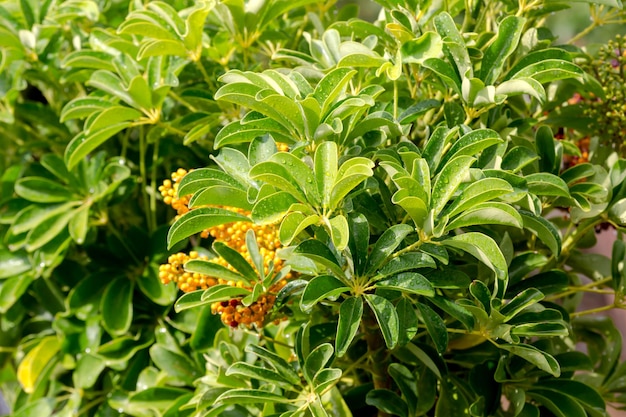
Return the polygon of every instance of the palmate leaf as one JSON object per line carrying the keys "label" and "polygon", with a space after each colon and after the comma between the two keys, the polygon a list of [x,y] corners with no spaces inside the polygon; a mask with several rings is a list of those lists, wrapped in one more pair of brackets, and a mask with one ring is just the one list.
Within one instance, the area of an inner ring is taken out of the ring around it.
{"label": "palmate leaf", "polygon": [[521,216],[518,211],[511,206],[505,203],[495,202],[488,202],[475,205],[459,215],[447,224],[444,230],[446,232],[457,228],[461,228],[476,225],[489,224],[509,226],[519,228],[523,228],[523,221]]}
{"label": "palmate leaf", "polygon": [[561,235],[559,231],[552,222],[525,210],[520,210],[520,215],[522,216],[524,228],[530,231],[540,239],[552,252],[555,256],[559,256],[561,249]]}
{"label": "palmate leaf", "polygon": [[442,12],[434,18],[435,28],[443,40],[443,50],[450,62],[454,63],[456,69],[456,73],[461,77],[473,78],[473,69],[465,43],[464,39],[458,30],[452,17],[446,12]]}
{"label": "palmate leaf", "polygon": [[460,195],[453,202],[453,203],[444,210],[441,215],[447,216],[451,218],[481,203],[489,201],[514,191],[513,187],[505,180],[497,178],[484,178],[472,183],[463,189]]}
{"label": "palmate leaf", "polygon": [[460,155],[450,160],[443,168],[437,177],[432,188],[431,203],[431,208],[435,215],[439,214],[464,179],[470,167],[474,162],[476,158],[465,155]]}
{"label": "palmate leaf", "polygon": [[256,354],[260,358],[265,361],[268,365],[279,373],[281,377],[288,381],[293,385],[300,385],[301,381],[299,376],[292,366],[284,359],[280,356],[261,346],[251,344],[246,347],[246,351]]}
{"label": "palmate leaf", "polygon": [[193,194],[205,188],[216,185],[221,185],[236,188],[244,192],[246,189],[241,183],[227,173],[221,170],[213,168],[201,168],[188,172],[180,181],[178,191],[178,198],[191,194]]}
{"label": "palmate leaf", "polygon": [[462,155],[474,156],[490,146],[504,142],[496,131],[489,129],[477,129],[462,136],[453,144],[443,157],[439,166],[441,167],[445,167],[448,161],[455,157]]}

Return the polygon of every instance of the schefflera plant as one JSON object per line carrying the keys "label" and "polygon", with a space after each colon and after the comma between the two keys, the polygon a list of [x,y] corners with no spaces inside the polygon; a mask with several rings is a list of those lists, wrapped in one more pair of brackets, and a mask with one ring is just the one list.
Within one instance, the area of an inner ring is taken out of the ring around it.
{"label": "schefflera plant", "polygon": [[[505,412],[500,399],[506,396],[511,415],[535,415],[541,407],[559,415],[562,406],[582,415],[603,415],[604,400],[594,388],[574,378],[568,364],[581,359],[566,346],[571,340],[568,310],[545,299],[547,295],[567,291],[569,277],[562,269],[562,235],[556,225],[542,216],[551,208],[570,204],[582,212],[609,195],[606,185],[597,184],[593,173],[579,169],[559,173],[563,149],[546,125],[539,128],[521,148],[492,129],[439,122],[422,142],[407,141],[403,134],[424,112],[419,104],[396,119],[386,111],[371,111],[381,90],[376,85],[347,90],[358,72],[336,67],[314,85],[295,70],[227,73],[215,97],[251,108],[241,121],[232,121],[215,138],[220,151],[213,159],[218,166],[193,170],[179,183],[179,196],[191,194],[189,210],[171,226],[167,244],[171,246],[213,225],[231,222],[234,214],[223,206],[250,210],[247,220],[258,225],[277,223],[282,249],[277,253],[297,276],[278,292],[273,318],[284,314],[289,320],[275,328],[263,328],[256,342],[234,356],[242,341],[220,332],[214,344],[227,356],[210,362],[204,386],[190,403],[212,416],[228,411],[268,415],[350,415],[348,404],[363,403],[393,415],[488,415]],[[261,292],[220,286],[184,295],[176,304],[177,311],[242,296],[250,304]],[[290,146],[280,152],[273,138]],[[618,177],[623,163],[618,161],[614,167]],[[231,267],[240,272],[251,267],[239,265]],[[568,391],[581,393],[580,397],[563,394]],[[567,242],[569,252],[578,238]]]}

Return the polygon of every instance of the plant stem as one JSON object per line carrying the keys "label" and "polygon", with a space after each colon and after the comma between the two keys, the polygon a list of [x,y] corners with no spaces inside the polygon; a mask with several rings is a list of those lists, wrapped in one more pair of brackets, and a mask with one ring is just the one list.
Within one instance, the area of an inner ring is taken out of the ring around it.
{"label": "plant stem", "polygon": [[570,316],[572,318],[588,315],[595,314],[611,310],[617,308],[623,308],[624,306],[620,299],[619,302],[615,302],[611,304],[598,307],[586,310],[571,313]]}
{"label": "plant stem", "polygon": [[160,141],[158,138],[155,143],[153,148],[150,187],[151,187],[150,196],[150,205],[151,219],[152,223],[150,226],[153,231],[157,229],[156,210],[156,205],[157,183],[157,171],[159,156],[159,147]]}
{"label": "plant stem", "polygon": [[145,213],[146,213],[146,221],[149,234],[152,234],[153,230],[152,227],[153,223],[152,218],[152,213],[150,210],[150,205],[147,187],[148,187],[148,179],[146,169],[146,160],[147,146],[144,126],[140,126],[139,154],[139,165],[141,181],[141,191]]}

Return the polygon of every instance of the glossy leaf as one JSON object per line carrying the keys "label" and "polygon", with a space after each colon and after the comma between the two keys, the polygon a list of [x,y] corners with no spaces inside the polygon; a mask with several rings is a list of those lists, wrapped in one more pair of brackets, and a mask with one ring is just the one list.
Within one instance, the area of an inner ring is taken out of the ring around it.
{"label": "glossy leaf", "polygon": [[385,389],[375,389],[368,392],[366,398],[366,403],[388,414],[403,417],[408,417],[408,406],[395,392]]}
{"label": "glossy leaf", "polygon": [[26,177],[18,180],[15,185],[15,192],[21,197],[27,200],[38,203],[55,203],[68,201],[74,197],[73,193],[65,187],[59,183],[46,178],[38,177]]}
{"label": "glossy leaf", "polygon": [[518,211],[509,205],[504,203],[494,202],[489,202],[476,205],[462,213],[449,223],[444,230],[449,231],[458,228],[462,228],[470,226],[485,224],[490,224],[508,226],[518,228],[522,228],[523,224],[523,220]]}
{"label": "glossy leaf", "polygon": [[225,267],[209,260],[197,259],[192,259],[185,263],[184,267],[187,272],[197,273],[210,276],[211,277],[219,278],[228,281],[232,280],[236,282],[241,281],[250,284],[248,278]]}
{"label": "glossy leaf", "polygon": [[448,335],[446,325],[441,317],[430,307],[424,304],[418,303],[417,306],[421,316],[422,320],[425,324],[428,332],[435,345],[437,351],[441,354],[445,352],[448,346]]}
{"label": "glossy leaf", "polygon": [[228,376],[234,375],[239,376],[245,379],[256,379],[262,382],[273,384],[279,387],[289,389],[292,387],[292,383],[283,378],[281,375],[273,370],[243,362],[237,362],[229,367],[225,375]]}
{"label": "glossy leaf", "polygon": [[392,349],[397,345],[399,338],[399,323],[397,313],[392,303],[383,297],[372,294],[364,294],[365,299],[375,315],[385,341],[387,348]]}
{"label": "glossy leaf", "polygon": [[506,261],[500,249],[493,239],[483,234],[476,232],[469,232],[460,235],[454,236],[442,241],[443,245],[463,250],[475,257],[495,272],[497,278],[496,291],[494,291],[494,296],[499,297],[503,294],[506,288],[507,276],[507,266]]}
{"label": "glossy leaf", "polygon": [[460,195],[453,202],[450,206],[443,211],[442,215],[446,215],[451,218],[458,214],[463,212],[481,203],[492,200],[501,196],[505,195],[514,191],[513,187],[505,180],[497,178],[484,178],[472,183],[463,189]]}
{"label": "glossy leaf", "polygon": [[294,369],[285,359],[261,346],[255,345],[247,345],[246,350],[255,354],[265,361],[269,365],[274,369],[285,379],[294,385],[300,385],[300,378]]}
{"label": "glossy leaf", "polygon": [[447,163],[436,178],[432,189],[431,208],[435,215],[439,213],[458,188],[464,178],[464,174],[468,172],[469,168],[475,160],[475,158],[467,155],[461,155],[454,158]]}
{"label": "glossy leaf", "polygon": [[167,238],[168,248],[170,248],[175,244],[192,235],[200,232],[208,228],[222,224],[240,221],[246,222],[250,220],[245,216],[228,210],[216,208],[207,208],[201,207],[188,212],[176,220],[169,230]]}
{"label": "glossy leaf", "polygon": [[379,274],[383,276],[388,276],[402,272],[420,268],[436,268],[437,265],[431,256],[425,253],[417,252],[409,252],[393,258],[379,270]]}
{"label": "glossy leaf", "polygon": [[288,212],[292,204],[298,203],[298,200],[291,194],[287,192],[277,192],[264,197],[256,202],[252,209],[251,217],[256,224],[270,224],[280,221]]}
{"label": "glossy leaf", "polygon": [[348,291],[349,289],[342,281],[330,275],[319,275],[321,276],[314,277],[308,284],[302,294],[300,305],[303,310],[309,310],[316,304],[322,300],[331,297],[336,297],[342,293]]}
{"label": "glossy leaf", "polygon": [[561,236],[559,230],[550,221],[526,211],[520,209],[520,214],[523,220],[524,228],[530,231],[540,239],[551,251],[555,256],[559,256],[561,249]]}
{"label": "glossy leaf", "polygon": [[525,19],[517,16],[507,16],[500,22],[497,35],[495,39],[489,46],[485,52],[482,61],[479,77],[487,85],[493,84],[498,78],[507,59],[516,49],[520,39],[525,23]]}
{"label": "glossy leaf", "polygon": [[323,343],[312,350],[305,360],[303,371],[305,379],[311,384],[312,384],[317,373],[327,366],[333,355],[333,347],[328,343]]}
{"label": "glossy leaf", "polygon": [[370,254],[367,270],[370,271],[374,271],[380,268],[388,258],[402,242],[406,236],[407,236],[414,230],[410,225],[400,224],[391,227],[384,232],[374,245]]}
{"label": "glossy leaf", "polygon": [[124,335],[128,332],[133,318],[133,312],[132,299],[134,286],[132,281],[127,277],[123,276],[117,278],[110,283],[105,290],[101,300],[100,308],[102,312],[103,325],[108,332],[114,336]]}
{"label": "glossy leaf", "polygon": [[513,354],[521,357],[536,366],[540,369],[556,377],[560,377],[560,368],[558,362],[549,354],[531,345],[525,344],[504,344],[499,346],[499,348],[506,350]]}
{"label": "glossy leaf", "polygon": [[428,280],[420,274],[415,272],[403,272],[398,274],[387,277],[377,282],[375,287],[382,289],[387,289],[398,290],[407,293],[409,293],[431,297],[434,295],[434,289]]}
{"label": "glossy leaf", "polygon": [[61,346],[59,339],[55,336],[47,336],[41,339],[37,345],[30,350],[21,361],[17,369],[17,379],[26,393],[33,393],[38,379],[41,373],[50,360],[58,353]]}
{"label": "glossy leaf", "polygon": [[192,384],[195,379],[201,376],[193,362],[185,356],[168,349],[160,344],[155,344],[150,349],[150,356],[156,365],[158,367],[169,375],[188,384]]}

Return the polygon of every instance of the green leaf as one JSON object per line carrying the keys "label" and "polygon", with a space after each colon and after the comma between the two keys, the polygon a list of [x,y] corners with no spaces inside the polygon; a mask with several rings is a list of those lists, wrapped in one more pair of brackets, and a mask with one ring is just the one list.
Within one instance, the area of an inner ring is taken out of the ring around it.
{"label": "green leaf", "polygon": [[475,322],[472,313],[462,306],[448,299],[448,298],[436,295],[436,296],[430,299],[435,305],[457,320],[464,325],[467,330],[473,330]]}
{"label": "green leaf", "polygon": [[529,396],[549,410],[557,417],[586,417],[588,415],[584,409],[577,401],[577,400],[562,393],[553,391],[535,388],[527,391],[527,395]]}
{"label": "green leaf", "polygon": [[149,348],[151,358],[157,367],[164,371],[168,375],[179,380],[184,382],[189,385],[193,385],[194,381],[201,376],[195,364],[185,356],[168,349],[160,344],[155,344]]}
{"label": "green leaf", "polygon": [[531,345],[525,344],[502,344],[498,347],[507,351],[513,354],[521,357],[536,366],[540,369],[558,378],[560,375],[560,368],[558,362],[549,354]]}
{"label": "green leaf", "polygon": [[385,298],[372,294],[364,294],[366,301],[374,313],[380,328],[387,347],[388,349],[392,349],[397,345],[399,338],[399,322],[397,313],[395,308],[391,302]]}
{"label": "green leaf", "polygon": [[308,227],[319,223],[321,219],[318,215],[311,215],[307,216],[300,212],[292,212],[287,214],[280,225],[279,232],[279,239],[283,245],[287,246],[302,232]]}
{"label": "green leaf", "polygon": [[435,215],[439,214],[464,179],[465,175],[469,172],[469,168],[475,160],[475,158],[467,155],[460,155],[450,160],[443,168],[436,178],[432,191],[431,202],[431,208]]}
{"label": "green leaf", "polygon": [[387,259],[403,241],[405,237],[409,235],[414,230],[411,226],[404,224],[400,224],[396,225],[393,225],[382,234],[373,247],[369,257],[368,267],[366,269],[367,271],[372,272],[376,271],[384,264]]}
{"label": "green leaf", "polygon": [[201,296],[201,301],[206,304],[207,303],[212,303],[222,301],[228,301],[234,298],[242,297],[251,293],[251,291],[244,288],[240,288],[233,286],[225,284],[217,284],[206,289]]}
{"label": "green leaf", "polygon": [[529,192],[541,196],[570,197],[569,189],[566,183],[561,178],[549,173],[536,173],[525,176],[527,183]]}
{"label": "green leaf", "polygon": [[349,228],[347,220],[343,215],[338,215],[328,220],[328,225],[331,237],[333,244],[338,251],[343,251],[347,247],[349,238]]}
{"label": "green leaf", "polygon": [[532,78],[527,77],[523,77],[505,81],[504,82],[495,87],[495,95],[504,95],[509,97],[524,94],[526,94],[537,99],[540,103],[544,103],[546,100],[546,92],[542,84],[538,81]]}
{"label": "green leaf", "polygon": [[85,354],[77,361],[75,370],[72,374],[72,379],[75,387],[82,389],[88,389],[93,387],[103,370],[105,369],[106,365],[105,361],[101,358],[90,354]]}
{"label": "green leaf", "polygon": [[187,272],[203,274],[211,277],[224,279],[224,280],[228,281],[232,280],[237,282],[242,281],[251,285],[251,281],[246,277],[223,266],[211,261],[202,259],[192,259],[185,263],[184,268]]}
{"label": "green leaf", "polygon": [[35,203],[49,203],[64,202],[70,200],[75,197],[74,194],[65,187],[57,182],[41,177],[25,177],[16,181],[15,186],[15,191],[18,196]]}
{"label": "green leaf", "polygon": [[249,174],[252,179],[262,181],[290,194],[298,200],[302,202],[306,201],[305,193],[300,187],[300,185],[294,177],[290,168],[285,164],[280,164],[276,162],[266,161],[258,164],[251,168]]}
{"label": "green leaf", "polygon": [[473,78],[473,72],[472,66],[464,39],[458,30],[454,21],[450,14],[446,12],[442,12],[436,16],[433,20],[437,31],[443,40],[444,44],[443,48],[445,54],[451,62],[455,63],[457,74],[461,77]]}
{"label": "green leaf", "polygon": [[175,285],[167,286],[163,285],[159,277],[158,266],[151,263],[144,270],[142,275],[136,281],[137,284],[141,292],[145,295],[153,302],[162,306],[170,306],[177,297],[177,288]]}
{"label": "green leaf", "polygon": [[178,218],[170,228],[167,237],[168,249],[184,239],[192,235],[214,226],[238,221],[247,222],[251,221],[246,216],[223,209],[215,208],[207,208],[201,207],[190,211]]}
{"label": "green leaf", "polygon": [[478,204],[489,201],[514,191],[513,187],[505,180],[497,178],[483,178],[468,185],[454,201],[451,205],[442,212],[442,214],[451,218],[460,213],[462,213]]}
{"label": "green leaf", "polygon": [[337,175],[338,152],[336,143],[327,141],[319,144],[315,151],[314,166],[315,178],[319,195],[322,196],[322,205],[323,209],[334,208],[330,206],[330,200],[332,191]]}
{"label": "green leaf", "polygon": [[[69,120],[75,119],[86,118],[99,111],[103,111],[108,108],[115,107],[115,104],[105,98],[97,97],[80,97],[72,100],[63,107],[59,121],[63,123]],[[88,51],[80,51],[84,53]]]}
{"label": "green leaf", "polygon": [[193,195],[188,204],[189,208],[195,208],[207,205],[216,205],[219,201],[219,205],[227,207],[237,207],[246,210],[251,210],[253,206],[249,203],[247,193],[241,189],[230,186],[218,185],[213,185],[203,189]]}
{"label": "green leaf", "polygon": [[235,178],[219,169],[211,168],[200,168],[189,172],[180,180],[179,184],[177,197],[180,197],[196,193],[206,188],[217,185],[228,186],[238,189],[245,192],[246,188],[239,183]]}
{"label": "green leaf", "polygon": [[592,387],[582,382],[571,379],[545,379],[534,385],[530,391],[537,389],[556,392],[567,395],[580,403],[586,408],[588,408],[604,410],[606,406],[605,402],[601,395]]}
{"label": "green leaf", "polygon": [[[66,148],[64,158],[66,164],[70,170],[76,166],[80,161],[86,158],[88,154],[103,143],[108,139],[131,125],[132,123],[128,121],[117,123],[102,128],[95,131],[86,131],[81,132],[70,141]],[[135,118],[128,114],[129,119]]]}
{"label": "green leaf", "polygon": [[27,240],[26,249],[29,253],[38,249],[62,235],[67,235],[69,238],[69,233],[66,227],[74,214],[73,210],[65,213],[60,213],[47,219],[40,223],[28,232],[26,242]]}
{"label": "green leaf", "polygon": [[329,269],[337,276],[344,276],[344,273],[335,256],[327,246],[317,239],[308,239],[299,244],[294,251],[294,254],[298,254],[303,255]]}
{"label": "green leaf", "polygon": [[109,284],[105,290],[101,300],[100,307],[102,314],[103,326],[112,336],[118,336],[126,334],[130,327],[133,317],[132,298],[134,286],[132,281],[126,275],[115,279]]}
{"label": "green leaf", "polygon": [[83,244],[85,240],[87,233],[89,229],[89,225],[90,205],[85,204],[73,211],[73,216],[70,220],[68,225],[69,227],[69,233],[73,240],[78,244]]}
{"label": "green leaf", "polygon": [[272,403],[287,404],[292,402],[292,400],[284,396],[261,390],[240,388],[238,389],[234,389],[227,391],[222,394],[215,400],[215,404],[253,404]]}
{"label": "green leaf", "polygon": [[356,157],[357,158],[352,158],[343,163],[336,174],[336,179],[332,187],[331,194],[328,203],[329,207],[334,208],[339,206],[343,198],[358,185],[369,177],[373,175],[372,167],[374,167],[374,163],[370,160],[366,158]]}
{"label": "green leaf", "polygon": [[410,342],[415,336],[418,330],[418,319],[413,304],[407,297],[402,297],[396,306],[396,311],[398,316],[399,332],[398,345],[403,346]]}
{"label": "green leaf", "polygon": [[444,417],[453,416],[457,417],[470,416],[469,408],[470,408],[466,398],[456,385],[451,380],[446,380],[441,383],[440,395],[437,402],[435,410],[435,417]]}
{"label": "green leaf", "polygon": [[284,379],[288,381],[293,385],[300,385],[301,381],[299,376],[292,366],[284,359],[280,356],[258,345],[251,344],[246,347],[246,351],[256,354],[258,356],[266,362],[281,375]]}
{"label": "green leaf", "polygon": [[202,306],[208,304],[209,302],[203,300],[201,296],[205,293],[202,289],[197,291],[195,291],[183,294],[176,302],[174,306],[175,310],[177,313],[187,309]]}
{"label": "green leaf", "polygon": [[446,232],[458,228],[462,228],[470,226],[486,224],[501,225],[519,228],[523,227],[523,221],[518,211],[506,203],[492,202],[487,202],[476,205],[462,213],[447,224],[444,230]]}
{"label": "green leaf", "polygon": [[435,262],[431,256],[425,253],[417,252],[408,252],[394,258],[393,258],[377,272],[382,276],[387,276],[410,270],[421,268],[436,268],[437,266]]}
{"label": "green leaf", "polygon": [[348,218],[350,229],[349,247],[352,260],[354,266],[354,270],[357,275],[361,275],[364,271],[367,264],[368,252],[370,233],[369,224],[367,218],[362,213],[351,213]]}
{"label": "green leaf", "polygon": [[421,64],[425,67],[430,70],[438,76],[439,76],[446,86],[451,89],[457,94],[461,95],[461,79],[451,64],[439,58],[428,58]]}
{"label": "green leaf", "polygon": [[441,38],[436,32],[424,32],[419,38],[413,39],[403,43],[401,47],[402,59],[402,63],[408,63],[421,64],[425,59],[439,57],[443,50],[443,43]]}
{"label": "green leaf", "polygon": [[539,158],[540,156],[539,165],[540,171],[557,174],[561,167],[557,165],[556,156],[555,143],[552,131],[550,127],[542,124],[537,130],[535,134],[535,144]]}
{"label": "green leaf", "polygon": [[28,402],[15,411],[12,417],[31,417],[48,416],[53,414],[54,408],[54,399],[50,398],[40,398],[32,402]]}
{"label": "green leaf", "polygon": [[343,301],[340,307],[339,314],[339,318],[335,346],[336,353],[338,357],[342,357],[347,351],[352,341],[358,332],[363,312],[363,301],[361,297],[350,297]]}
{"label": "green leaf", "polygon": [[503,170],[511,171],[512,173],[516,173],[520,171],[525,167],[529,165],[535,161],[539,159],[539,156],[529,148],[524,146],[515,146],[508,151],[505,155],[502,161],[501,166]]}
{"label": "green leaf", "polygon": [[406,366],[399,363],[391,363],[388,368],[388,372],[396,384],[399,388],[407,403],[409,408],[410,415],[415,415],[415,406],[417,405],[418,399],[417,379]]}
{"label": "green leaf", "polygon": [[495,272],[497,278],[494,296],[500,299],[505,291],[508,278],[507,273],[507,263],[501,251],[495,241],[488,236],[477,232],[470,232],[451,237],[440,242],[445,246],[461,249],[475,257]]}
{"label": "green leaf", "polygon": [[386,389],[373,389],[367,393],[366,400],[366,404],[373,406],[382,411],[391,415],[403,417],[408,417],[408,407],[405,401],[393,391]]}
{"label": "green leaf", "polygon": [[273,370],[243,362],[237,362],[228,368],[225,375],[228,376],[234,375],[243,377],[245,379],[256,379],[262,382],[270,383],[282,388],[289,389],[293,387],[292,383],[283,378],[281,375]]}
{"label": "green leaf", "polygon": [[497,35],[495,39],[489,46],[485,52],[481,64],[481,69],[479,74],[479,78],[484,81],[485,85],[493,85],[501,73],[506,60],[516,49],[523,31],[525,22],[525,18],[514,16],[507,16],[500,22]]}
{"label": "green leaf", "polygon": [[536,216],[532,213],[524,210],[519,210],[521,216],[522,216],[524,228],[530,231],[542,241],[551,251],[557,258],[560,254],[562,241],[560,233],[554,224],[548,220],[540,216]]}
{"label": "green leaf", "polygon": [[576,65],[567,61],[559,59],[549,59],[531,64],[525,67],[511,76],[512,79],[529,78],[534,79],[542,84],[563,79],[583,77],[585,73]]}
{"label": "green leaf", "polygon": [[323,394],[326,389],[334,384],[338,380],[342,377],[342,370],[337,368],[329,368],[327,369],[323,369],[317,372],[312,382],[315,392],[320,395]]}
{"label": "green leaf", "polygon": [[534,288],[530,288],[518,294],[500,309],[500,313],[504,316],[503,321],[507,322],[510,320],[523,310],[528,307],[539,302],[544,298],[544,294],[540,291]]}
{"label": "green leaf", "polygon": [[259,277],[259,276],[253,267],[248,262],[241,253],[222,242],[214,241],[213,246],[214,251],[225,260],[232,267],[250,282],[255,282]]}
{"label": "green leaf", "polygon": [[357,72],[355,69],[345,68],[337,68],[327,73],[317,85],[313,94],[313,96],[319,103],[321,107],[320,116],[325,116],[333,104],[343,92],[350,81]]}
{"label": "green leaf", "polygon": [[504,142],[496,131],[489,129],[477,129],[464,135],[457,140],[444,155],[439,166],[445,167],[448,161],[460,155],[475,156],[488,147]]}
{"label": "green leaf", "polygon": [[401,291],[404,293],[409,293],[431,297],[434,296],[434,289],[429,281],[425,277],[418,273],[414,272],[403,272],[378,281],[376,284],[376,288],[383,289],[388,289]]}
{"label": "green leaf", "polygon": [[303,373],[306,380],[311,384],[313,384],[314,378],[329,362],[333,355],[333,348],[331,344],[327,343],[323,343],[312,350],[308,356],[306,357],[303,369]]}
{"label": "green leaf", "polygon": [[313,306],[322,300],[331,297],[336,297],[342,293],[348,291],[349,289],[342,281],[330,275],[321,275],[311,279],[301,295],[301,308],[305,311],[310,310]]}
{"label": "green leaf", "polygon": [[[12,252],[6,249],[2,246],[0,246],[0,279],[3,279],[19,275],[31,269],[31,264],[27,255],[24,251]],[[3,291],[0,288],[0,293]]]}
{"label": "green leaf", "polygon": [[283,218],[288,212],[292,205],[299,202],[298,199],[288,192],[281,191],[263,197],[256,202],[252,209],[251,216],[252,220],[257,224],[269,224],[277,222]]}
{"label": "green leaf", "polygon": [[426,325],[427,330],[430,336],[433,341],[438,352],[442,354],[446,351],[448,343],[448,337],[446,325],[443,320],[433,309],[426,305],[418,302],[417,306],[422,319]]}

